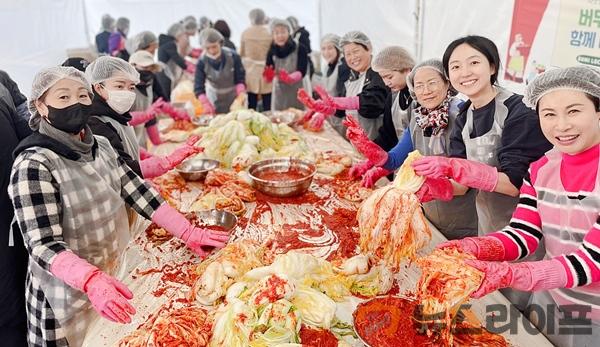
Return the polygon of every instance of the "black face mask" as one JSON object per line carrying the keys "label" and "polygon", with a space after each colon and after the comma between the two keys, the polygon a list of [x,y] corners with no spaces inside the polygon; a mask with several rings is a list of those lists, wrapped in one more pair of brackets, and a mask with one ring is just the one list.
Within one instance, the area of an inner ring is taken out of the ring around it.
{"label": "black face mask", "polygon": [[47,105],[49,111],[48,115],[48,119],[53,126],[58,129],[68,133],[75,134],[79,133],[87,124],[90,116],[89,109],[89,105],[85,105],[80,103],[77,103],[70,106],[60,109]]}
{"label": "black face mask", "polygon": [[151,71],[144,71],[138,70],[138,71],[140,75],[140,83],[137,84],[136,87],[143,95],[147,96],[147,90],[146,92],[147,87],[153,85],[154,75]]}

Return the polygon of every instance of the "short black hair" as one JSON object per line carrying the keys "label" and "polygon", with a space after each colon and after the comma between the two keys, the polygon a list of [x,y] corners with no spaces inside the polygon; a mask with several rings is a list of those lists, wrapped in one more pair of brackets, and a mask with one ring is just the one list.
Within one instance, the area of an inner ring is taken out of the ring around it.
{"label": "short black hair", "polygon": [[229,39],[231,35],[230,27],[228,25],[224,20],[219,19],[214,23],[213,28],[218,31],[224,36],[222,37]]}
{"label": "short black hair", "polygon": [[596,112],[600,112],[600,99],[597,97],[587,93],[584,93],[588,99],[592,101],[594,105],[595,109]]}
{"label": "short black hair", "polygon": [[493,86],[497,81],[498,76],[501,65],[498,49],[494,42],[487,38],[482,36],[472,35],[468,35],[455,40],[450,43],[444,52],[442,61],[445,74],[449,77],[449,59],[454,50],[461,44],[467,44],[484,55],[491,66],[492,64],[496,72],[490,76],[490,82]]}

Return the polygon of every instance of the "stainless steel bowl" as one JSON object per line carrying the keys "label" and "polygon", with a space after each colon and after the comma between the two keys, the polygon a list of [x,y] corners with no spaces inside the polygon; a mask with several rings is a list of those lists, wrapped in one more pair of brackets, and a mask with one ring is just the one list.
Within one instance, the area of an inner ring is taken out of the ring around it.
{"label": "stainless steel bowl", "polygon": [[176,171],[187,181],[194,181],[203,180],[206,176],[209,171],[219,167],[220,163],[216,160],[199,158],[192,158],[184,161],[175,167]]}
{"label": "stainless steel bowl", "polygon": [[191,123],[192,123],[199,126],[208,126],[210,122],[214,117],[215,116],[207,115],[201,115],[199,116],[192,116],[191,119]]}
{"label": "stainless steel bowl", "polygon": [[[298,159],[286,158],[278,158],[259,161],[250,166],[248,170],[249,175],[252,180],[253,187],[263,193],[271,196],[280,197],[290,197],[300,195],[306,192],[310,187],[313,177],[316,172],[316,168],[314,164],[310,162]],[[267,180],[256,177],[262,172],[267,171],[285,172],[292,168],[298,170],[305,174],[303,178],[292,180],[282,181]]]}
{"label": "stainless steel bowl", "polygon": [[297,116],[294,112],[286,111],[268,111],[263,113],[275,124],[283,123],[289,126],[295,122],[297,118]]}
{"label": "stainless steel bowl", "polygon": [[234,214],[227,211],[221,210],[214,209],[210,210],[206,210],[195,212],[193,212],[197,217],[200,223],[206,225],[214,225],[222,227],[228,232],[233,230],[237,224],[237,218]]}

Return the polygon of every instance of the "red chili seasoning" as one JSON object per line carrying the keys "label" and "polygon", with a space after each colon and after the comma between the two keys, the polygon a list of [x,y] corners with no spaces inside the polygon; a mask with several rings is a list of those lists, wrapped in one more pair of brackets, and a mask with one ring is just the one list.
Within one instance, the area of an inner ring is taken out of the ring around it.
{"label": "red chili seasoning", "polygon": [[358,226],[358,222],[356,218],[356,211],[342,208],[337,208],[332,215],[322,214],[322,218],[324,225],[337,235],[339,242],[339,246],[337,250],[329,256],[329,260],[337,258],[345,259],[351,257],[356,254],[356,249],[361,235],[354,229]]}
{"label": "red chili seasoning", "polygon": [[268,170],[262,171],[257,173],[256,177],[263,180],[274,181],[289,181],[301,179],[306,177],[307,175],[305,172],[296,168],[291,168],[286,171]]}
{"label": "red chili seasoning", "polygon": [[338,347],[338,340],[332,332],[328,330],[318,329],[314,329],[309,327],[303,324],[299,333],[301,342],[303,346],[310,347]]}
{"label": "red chili seasoning", "polygon": [[280,299],[281,299],[283,293],[285,293],[285,286],[289,283],[276,275],[271,275],[267,280],[266,284],[265,289],[256,296],[255,300],[255,304],[259,305],[263,303],[263,299],[267,299],[267,303],[272,303]]}

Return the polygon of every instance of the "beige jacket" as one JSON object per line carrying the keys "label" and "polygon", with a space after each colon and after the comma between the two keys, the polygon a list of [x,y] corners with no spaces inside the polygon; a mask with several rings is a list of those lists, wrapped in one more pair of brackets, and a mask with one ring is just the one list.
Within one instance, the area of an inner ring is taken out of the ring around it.
{"label": "beige jacket", "polygon": [[241,35],[240,54],[246,73],[246,87],[248,92],[258,94],[264,94],[271,93],[272,89],[272,85],[264,80],[262,76],[263,70],[265,66],[266,57],[272,42],[272,38],[270,33],[266,26],[261,26],[255,25],[245,30]]}

